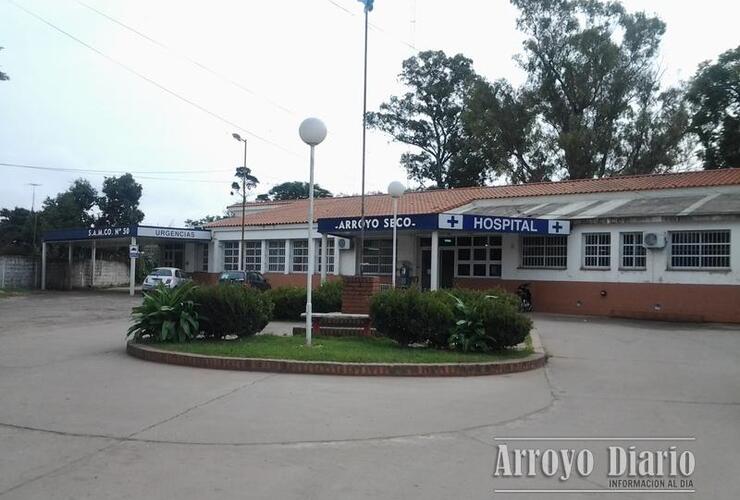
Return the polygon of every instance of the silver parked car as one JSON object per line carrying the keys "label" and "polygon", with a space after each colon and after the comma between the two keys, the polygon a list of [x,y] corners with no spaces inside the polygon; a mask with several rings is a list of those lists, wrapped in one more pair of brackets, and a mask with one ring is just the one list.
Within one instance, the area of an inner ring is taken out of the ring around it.
{"label": "silver parked car", "polygon": [[168,288],[175,288],[192,280],[181,269],[168,267],[159,267],[152,270],[150,274],[144,279],[142,290],[151,290],[162,284]]}

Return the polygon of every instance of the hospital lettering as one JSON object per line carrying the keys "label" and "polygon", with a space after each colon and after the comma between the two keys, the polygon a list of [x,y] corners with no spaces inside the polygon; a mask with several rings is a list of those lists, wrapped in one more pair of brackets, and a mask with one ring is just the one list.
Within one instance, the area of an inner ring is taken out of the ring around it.
{"label": "hospital lettering", "polygon": [[361,230],[362,228],[370,230],[387,229],[392,229],[394,226],[398,228],[414,228],[416,225],[410,216],[398,216],[394,221],[394,217],[387,217],[377,218],[379,217],[364,218],[364,224],[362,219],[344,219],[339,221],[334,228],[337,230]]}
{"label": "hospital lettering", "polygon": [[502,217],[473,217],[473,229],[476,230],[497,231],[504,232],[531,232],[535,233],[539,232],[532,219],[500,218]]}
{"label": "hospital lettering", "polygon": [[195,238],[195,232],[193,231],[184,230],[162,229],[156,229],[154,233],[155,237],[183,238]]}

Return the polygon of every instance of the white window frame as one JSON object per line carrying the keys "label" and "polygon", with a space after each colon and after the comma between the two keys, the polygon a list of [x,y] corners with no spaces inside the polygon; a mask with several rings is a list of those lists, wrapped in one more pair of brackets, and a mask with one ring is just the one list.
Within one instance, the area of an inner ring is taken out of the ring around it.
{"label": "white window frame", "polygon": [[209,244],[205,244],[201,246],[201,271],[203,272],[207,272],[208,270],[209,252]]}
{"label": "white window frame", "polygon": [[[522,234],[520,238],[520,268],[525,269],[546,269],[563,270],[567,269],[568,253],[568,235],[526,235]],[[527,239],[538,239],[542,241],[535,246],[542,249],[542,253],[535,255],[525,255],[526,244]],[[542,259],[542,263],[537,265],[525,263],[527,258],[535,258]],[[563,254],[552,255],[548,255],[548,250],[555,249],[564,250]],[[552,263],[553,259],[562,259],[562,266],[559,261],[557,265]]]}
{"label": "white window frame", "polygon": [[243,270],[259,272],[261,271],[262,252],[262,245],[261,240],[245,240],[243,248]]}
{"label": "white window frame", "polygon": [[[372,266],[367,266],[362,263],[363,267],[363,274],[370,275],[391,275],[393,271],[392,254],[392,239],[382,238],[374,238],[372,239],[365,239],[365,246],[371,246],[371,243],[382,242],[378,246],[380,250],[377,256],[369,254],[364,248],[362,253],[365,261],[370,257],[378,262]],[[383,268],[387,268],[388,272],[382,272]],[[387,255],[383,253],[384,249],[388,251]]]}
{"label": "white window frame", "polygon": [[[619,269],[623,270],[638,271],[646,270],[647,266],[647,252],[644,246],[644,232],[640,231],[627,231],[619,233],[620,256],[619,257]],[[625,237],[632,237],[633,241],[629,242],[625,242]],[[631,265],[625,263],[625,259],[632,259]],[[631,249],[632,254],[627,254],[624,250]],[[637,264],[639,258],[643,262],[642,266]]]}
{"label": "white window frame", "polygon": [[285,240],[267,240],[267,272],[274,272],[283,273],[286,268],[286,261]]}
{"label": "white window frame", "polygon": [[[335,264],[335,248],[336,242],[334,237],[327,237],[327,246],[326,250],[327,254],[327,273],[333,273]],[[315,265],[314,267],[317,273],[321,273],[322,267],[322,260],[321,256],[322,254],[321,239],[316,239],[315,250]]]}
{"label": "white window frame", "polygon": [[239,254],[239,241],[223,241],[223,271],[234,271],[238,270]]}
{"label": "white window frame", "polygon": [[[713,229],[711,230],[690,230],[670,231],[668,234],[668,243],[669,247],[668,258],[668,270],[689,271],[727,271],[731,270],[731,233],[730,229]],[[684,242],[674,243],[674,236],[696,234],[698,234],[701,241],[705,235],[726,235],[726,241],[718,242],[707,242],[703,241],[695,242]],[[695,253],[675,255],[676,247],[681,245],[688,246],[699,250]],[[698,259],[698,265],[686,265],[682,266],[674,264],[674,258]],[[727,266],[708,265],[704,264],[705,259],[726,259]],[[706,253],[707,247],[723,247],[726,246],[727,250],[726,254]]]}
{"label": "white window frame", "polygon": [[292,273],[308,273],[309,255],[309,247],[307,239],[295,239],[290,241],[290,258],[291,266],[290,268]]}
{"label": "white window frame", "polygon": [[[460,236],[455,239],[455,263],[454,276],[457,278],[500,278],[502,273],[503,245],[503,238],[501,234],[495,235],[482,235]],[[482,275],[474,273],[476,264],[485,266],[485,273]],[[475,259],[475,253],[476,249],[485,251],[485,259]],[[470,252],[470,259],[460,259],[460,250],[466,250]],[[498,250],[501,255],[499,259],[493,259],[491,256],[491,250]],[[460,266],[467,266],[469,274],[459,274]],[[498,266],[498,274],[491,273],[491,266]],[[470,238],[470,245],[461,245],[461,241]],[[481,238],[485,239],[485,243],[477,243],[475,238]]]}
{"label": "white window frame", "polygon": [[[600,232],[590,232],[582,234],[582,258],[581,260],[582,268],[586,270],[611,270],[611,232],[602,231]],[[590,255],[588,251],[592,247],[596,252]],[[605,258],[606,264],[600,262]],[[589,259],[593,259],[593,263],[589,263]],[[589,241],[592,237],[595,241]]]}

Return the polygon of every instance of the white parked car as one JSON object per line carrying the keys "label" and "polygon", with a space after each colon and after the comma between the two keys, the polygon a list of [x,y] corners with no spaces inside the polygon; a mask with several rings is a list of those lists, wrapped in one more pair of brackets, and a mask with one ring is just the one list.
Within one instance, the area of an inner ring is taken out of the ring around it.
{"label": "white parked car", "polygon": [[160,267],[155,269],[144,279],[143,286],[143,290],[151,290],[162,284],[168,288],[174,288],[192,280],[180,269],[168,267]]}

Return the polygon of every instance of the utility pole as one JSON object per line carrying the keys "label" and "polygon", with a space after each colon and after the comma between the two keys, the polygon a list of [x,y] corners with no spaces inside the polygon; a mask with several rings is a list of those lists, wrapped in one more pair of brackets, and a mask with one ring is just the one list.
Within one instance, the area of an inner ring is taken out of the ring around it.
{"label": "utility pole", "polygon": [[32,199],[31,214],[34,218],[33,227],[33,241],[32,248],[34,257],[36,252],[36,246],[35,248],[36,243],[37,231],[37,216],[35,212],[35,197],[36,187],[43,185],[38,183],[29,183],[26,185],[32,186]]}
{"label": "utility pole", "polygon": [[233,133],[232,137],[244,144],[243,161],[243,175],[241,175],[242,208],[241,227],[241,237],[239,251],[239,259],[238,270],[244,270],[244,254],[243,256],[244,248],[245,226],[246,185],[247,168],[246,164],[247,154],[247,139],[242,137],[237,133]]}
{"label": "utility pole", "polygon": [[360,238],[360,242],[358,250],[359,259],[359,276],[363,275],[364,248],[365,232],[365,194],[366,150],[367,107],[367,80],[368,38],[369,13],[373,8],[374,0],[359,0],[365,5],[364,12],[364,60],[363,83],[363,115],[362,122],[363,126],[362,135],[361,190],[361,216],[360,223],[361,229]]}

